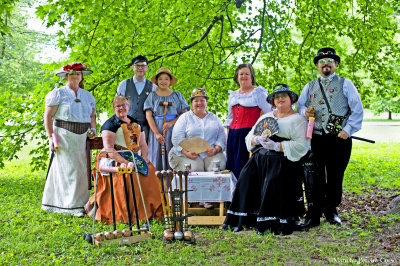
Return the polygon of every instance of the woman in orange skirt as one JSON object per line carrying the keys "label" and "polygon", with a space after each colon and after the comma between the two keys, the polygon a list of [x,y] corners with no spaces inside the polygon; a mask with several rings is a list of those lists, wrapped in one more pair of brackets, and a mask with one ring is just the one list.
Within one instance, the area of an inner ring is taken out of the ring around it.
{"label": "woman in orange skirt", "polygon": [[[140,182],[141,192],[142,190],[146,211],[144,208],[139,186],[135,171],[132,173],[132,180],[130,174],[125,174],[126,184],[130,213],[131,222],[134,223],[135,219],[135,213],[133,196],[131,182],[133,179],[134,185],[135,197],[139,219],[143,221],[147,218],[160,219],[163,217],[159,185],[159,181],[155,174],[155,169],[148,159],[148,150],[143,131],[137,121],[133,118],[127,115],[129,108],[129,101],[123,96],[116,96],[113,101],[113,107],[115,114],[103,124],[101,129],[104,148],[105,151],[115,151],[116,149],[131,150],[135,153],[141,153],[142,161],[138,160],[139,156],[135,159],[137,165]],[[97,190],[96,203],[97,201],[96,216],[96,220],[111,224],[113,222],[112,217],[112,208],[110,178],[108,173],[98,173]],[[123,174],[117,173],[112,173],[115,216],[115,222],[129,223],[127,206],[126,201]],[[133,160],[131,152],[117,153],[100,154],[100,160],[95,160],[100,162],[113,160],[118,164],[125,163],[126,165]],[[93,217],[94,196],[93,194],[85,208],[89,216]],[[95,177],[98,165],[93,169]]]}

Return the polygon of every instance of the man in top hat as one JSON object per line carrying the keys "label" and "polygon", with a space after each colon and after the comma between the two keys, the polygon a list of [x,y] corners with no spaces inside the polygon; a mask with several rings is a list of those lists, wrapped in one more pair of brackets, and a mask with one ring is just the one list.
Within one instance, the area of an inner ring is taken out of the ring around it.
{"label": "man in top hat", "polygon": [[320,77],[307,83],[304,87],[298,102],[298,111],[307,118],[314,117],[315,121],[311,144],[311,149],[314,154],[319,169],[312,182],[311,195],[312,200],[309,205],[309,208],[304,225],[305,229],[320,225],[320,218],[323,213],[327,221],[332,224],[341,225],[341,221],[338,215],[336,207],[341,203],[342,195],[342,185],[344,173],[350,158],[352,146],[352,141],[350,137],[361,128],[363,116],[363,109],[360,97],[357,90],[351,81],[335,74],[335,71],[340,62],[340,58],[332,48],[321,48],[314,59],[314,63],[320,73]]}
{"label": "man in top hat", "polygon": [[143,129],[145,133],[146,138],[146,142],[148,141],[149,129],[150,129],[145,116],[145,112],[143,109],[144,104],[149,94],[157,88],[151,81],[146,79],[146,72],[148,69],[148,59],[144,56],[140,55],[133,58],[131,64],[134,73],[133,77],[122,81],[119,85],[117,91],[117,95],[123,95],[127,97],[130,103],[130,107],[128,113],[128,115],[134,118],[139,122]]}

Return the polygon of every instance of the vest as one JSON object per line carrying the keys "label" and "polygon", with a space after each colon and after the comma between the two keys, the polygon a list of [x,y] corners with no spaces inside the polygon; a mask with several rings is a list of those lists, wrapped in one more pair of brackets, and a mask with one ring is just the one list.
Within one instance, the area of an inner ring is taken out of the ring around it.
{"label": "vest", "polygon": [[130,108],[128,112],[128,115],[132,116],[134,118],[143,125],[147,125],[147,121],[145,116],[145,112],[143,110],[144,106],[144,102],[145,102],[148,96],[152,91],[152,89],[153,85],[151,81],[147,80],[143,90],[140,95],[138,93],[136,89],[135,85],[133,81],[133,78],[128,78],[130,79],[127,79],[125,96],[129,98],[128,99],[130,103]]}
{"label": "vest", "polygon": [[[319,84],[318,79],[309,82],[309,88],[307,100],[305,104],[306,107],[312,105],[316,107],[316,112],[314,128],[314,133],[321,134],[322,128],[327,134],[326,126],[329,116],[329,112],[320,88]],[[336,115],[342,116],[346,116],[350,109],[348,104],[348,100],[345,96],[343,92],[343,86],[345,78],[335,75],[331,82],[329,84],[324,90],[325,94],[330,106],[332,113]],[[347,118],[343,121],[343,126],[347,123]]]}

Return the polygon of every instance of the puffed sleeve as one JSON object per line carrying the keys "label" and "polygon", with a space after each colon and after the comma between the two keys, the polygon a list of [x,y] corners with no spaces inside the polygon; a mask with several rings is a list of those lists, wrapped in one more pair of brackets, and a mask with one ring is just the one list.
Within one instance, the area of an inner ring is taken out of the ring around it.
{"label": "puffed sleeve", "polygon": [[267,101],[268,91],[262,87],[260,86],[256,88],[255,87],[256,92],[257,102],[257,104],[263,112],[264,115],[272,110],[271,106]]}
{"label": "puffed sleeve", "polygon": [[187,102],[184,97],[180,92],[176,92],[178,96],[179,103],[180,108],[177,109],[178,113],[179,114],[183,112],[185,110],[189,110],[190,108]]}
{"label": "puffed sleeve", "polygon": [[232,108],[231,99],[233,97],[232,95],[232,91],[227,91],[229,92],[228,105],[228,115],[226,120],[223,126],[225,127],[229,127],[232,122],[233,118]]}
{"label": "puffed sleeve", "polygon": [[58,89],[54,89],[46,95],[45,100],[45,105],[48,106],[56,106],[60,104],[60,98],[61,100],[60,94],[60,90]]}
{"label": "puffed sleeve", "polygon": [[213,114],[215,118],[214,120],[217,122],[217,126],[218,130],[217,133],[217,137],[216,141],[214,145],[218,145],[221,146],[222,150],[225,150],[226,140],[226,132],[222,124],[221,120],[217,116]]}
{"label": "puffed sleeve", "polygon": [[250,131],[247,135],[245,139],[246,146],[248,151],[251,152],[252,148],[254,148],[254,147],[251,142],[252,139],[254,135],[254,131],[256,126],[259,122],[262,119],[266,117],[266,114],[265,114],[261,116],[257,121]]}
{"label": "puffed sleeve", "polygon": [[186,135],[187,117],[189,113],[184,113],[184,114],[180,116],[174,126],[172,134],[172,139],[171,139],[175,153],[176,154],[180,156],[181,155],[182,147],[180,146],[179,145],[180,142],[187,137]]}
{"label": "puffed sleeve", "polygon": [[154,112],[154,96],[155,92],[151,92],[148,96],[145,102],[144,103],[143,111],[150,110]]}
{"label": "puffed sleeve", "polygon": [[307,121],[305,118],[298,114],[295,120],[291,123],[290,132],[290,140],[281,142],[284,154],[289,160],[294,162],[298,161],[308,152],[310,144],[310,140],[306,139]]}
{"label": "puffed sleeve", "polygon": [[90,92],[89,95],[89,100],[90,98],[89,103],[92,109],[95,109],[96,107],[96,102],[94,97]]}

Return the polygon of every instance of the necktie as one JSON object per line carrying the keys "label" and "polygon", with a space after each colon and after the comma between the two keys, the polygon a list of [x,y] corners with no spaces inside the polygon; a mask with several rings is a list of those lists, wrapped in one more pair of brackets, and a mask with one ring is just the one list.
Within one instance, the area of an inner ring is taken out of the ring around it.
{"label": "necktie", "polygon": [[325,89],[325,91],[328,86],[330,82],[330,80],[328,79],[324,79],[326,80],[322,80],[321,83],[324,89]]}

